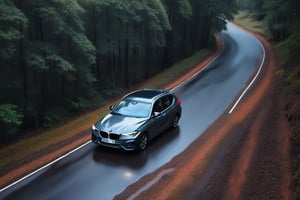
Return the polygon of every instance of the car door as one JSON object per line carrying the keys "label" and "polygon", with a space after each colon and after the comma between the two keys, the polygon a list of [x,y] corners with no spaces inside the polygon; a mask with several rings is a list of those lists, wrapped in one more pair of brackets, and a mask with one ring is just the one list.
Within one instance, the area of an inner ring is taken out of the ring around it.
{"label": "car door", "polygon": [[174,102],[173,96],[171,95],[167,95],[163,97],[162,97],[163,111],[162,109],[161,115],[163,115],[163,119],[162,119],[164,123],[163,124],[163,128],[166,129],[171,126],[172,122],[173,122],[174,114],[171,110],[172,105]]}
{"label": "car door", "polygon": [[164,114],[162,114],[163,109],[164,109],[161,97],[154,102],[151,114],[151,117],[148,130],[149,134],[149,135],[152,139],[154,137],[163,131],[164,127]]}
{"label": "car door", "polygon": [[170,112],[170,107],[172,102],[168,94],[156,100],[153,107],[151,120],[152,120],[151,124],[152,124],[150,133],[151,135],[151,137],[153,137],[159,134],[164,131],[164,130],[170,126],[170,117],[171,119]]}

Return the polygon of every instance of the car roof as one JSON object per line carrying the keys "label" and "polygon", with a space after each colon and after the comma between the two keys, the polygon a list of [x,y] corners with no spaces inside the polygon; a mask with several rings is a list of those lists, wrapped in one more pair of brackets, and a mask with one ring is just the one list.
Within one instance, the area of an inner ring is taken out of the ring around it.
{"label": "car roof", "polygon": [[143,90],[138,90],[128,94],[122,98],[125,99],[138,100],[147,102],[151,102],[156,99],[157,99],[162,96],[166,94],[170,94],[170,92],[166,90],[158,89],[141,89]]}

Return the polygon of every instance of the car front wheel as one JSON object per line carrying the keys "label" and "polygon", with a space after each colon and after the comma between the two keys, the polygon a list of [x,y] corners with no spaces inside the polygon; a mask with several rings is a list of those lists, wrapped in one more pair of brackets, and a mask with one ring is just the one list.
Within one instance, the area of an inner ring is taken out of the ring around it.
{"label": "car front wheel", "polygon": [[141,150],[141,151],[145,149],[147,146],[148,142],[148,138],[147,134],[144,133],[141,137],[140,143],[139,146],[139,150]]}

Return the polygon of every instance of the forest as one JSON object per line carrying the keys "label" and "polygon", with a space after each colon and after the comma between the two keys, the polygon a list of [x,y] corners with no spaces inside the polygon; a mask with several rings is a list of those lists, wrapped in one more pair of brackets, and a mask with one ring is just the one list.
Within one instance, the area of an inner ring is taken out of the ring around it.
{"label": "forest", "polygon": [[97,106],[101,105],[105,100],[169,67],[173,63],[191,55],[195,52],[210,45],[214,42],[214,34],[226,27],[226,20],[232,20],[237,9],[235,0],[0,0],[0,130],[0,143],[4,144],[29,131],[51,127],[63,120]]}
{"label": "forest", "polygon": [[231,21],[238,10],[249,10],[256,19],[263,21],[272,41],[277,43],[283,59],[287,63],[291,61],[299,63],[300,39],[299,0],[268,0],[264,1],[256,0],[0,0],[0,140],[0,144],[4,144],[20,136],[24,133],[42,128],[48,128],[69,117],[74,116],[100,105],[106,100],[162,71],[178,61],[191,55],[201,49],[214,44],[214,34],[226,27],[226,20]]}

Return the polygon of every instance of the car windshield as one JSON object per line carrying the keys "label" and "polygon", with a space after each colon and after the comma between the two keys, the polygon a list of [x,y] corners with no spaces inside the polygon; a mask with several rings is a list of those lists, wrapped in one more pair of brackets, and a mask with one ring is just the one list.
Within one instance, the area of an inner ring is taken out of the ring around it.
{"label": "car windshield", "polygon": [[129,100],[124,99],[113,109],[113,113],[116,114],[124,115],[132,117],[144,118],[149,116],[151,109],[151,104],[149,103],[139,101]]}

